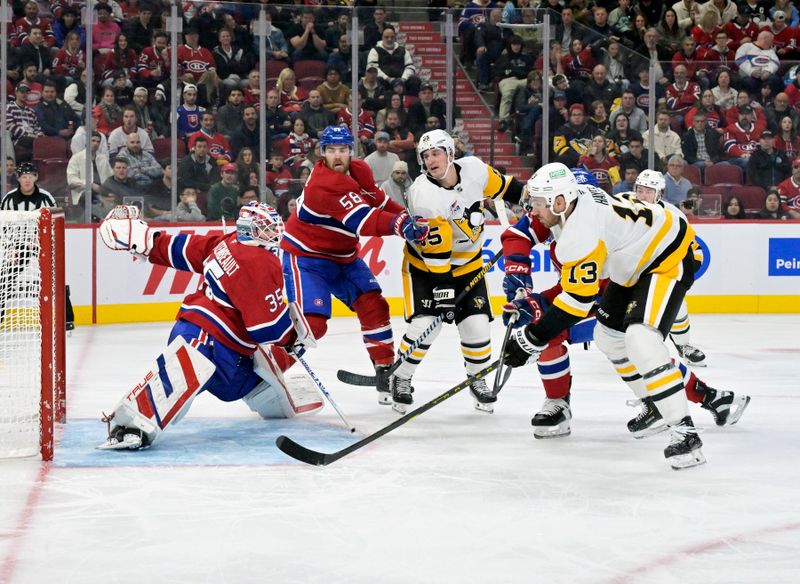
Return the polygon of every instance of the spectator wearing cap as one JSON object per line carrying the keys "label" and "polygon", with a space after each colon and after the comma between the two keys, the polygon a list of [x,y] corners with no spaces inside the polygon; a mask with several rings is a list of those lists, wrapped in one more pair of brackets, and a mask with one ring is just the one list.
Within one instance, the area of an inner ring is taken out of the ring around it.
{"label": "spectator wearing cap", "polygon": [[324,32],[315,22],[315,16],[313,10],[307,9],[302,12],[300,21],[289,28],[286,34],[292,49],[291,55],[293,62],[309,59],[327,61],[328,57]]}
{"label": "spectator wearing cap", "polygon": [[373,64],[366,66],[365,75],[359,80],[358,90],[359,96],[363,99],[364,107],[369,110],[374,114],[385,107],[387,102],[387,87],[379,80],[377,65]]}
{"label": "spectator wearing cap", "polygon": [[[532,146],[532,141],[536,123],[542,114],[543,85],[541,75],[538,71],[530,71],[527,76],[525,86],[515,94],[514,110],[519,118],[519,135],[521,143],[521,154],[527,153]],[[558,90],[553,93],[554,105],[557,100],[565,112],[566,94],[562,91]],[[560,117],[557,124],[556,129],[566,122],[566,117]],[[561,115],[558,109],[553,105],[550,109]]]}
{"label": "spectator wearing cap", "polygon": [[734,20],[726,23],[723,27],[728,34],[730,41],[729,46],[731,50],[736,51],[739,47],[756,39],[760,30],[758,26],[752,19],[752,11],[743,9],[744,7],[740,6]]}
{"label": "spectator wearing cap", "polygon": [[740,167],[744,173],[747,169],[749,158],[758,146],[758,136],[762,133],[754,124],[753,108],[748,105],[738,107],[738,119],[736,123],[727,125],[722,140],[727,161]]}
{"label": "spectator wearing cap", "polygon": [[501,8],[494,8],[490,11],[488,20],[478,24],[475,33],[477,79],[480,91],[489,91],[491,79],[491,69],[505,48],[507,35],[505,30],[497,26],[501,23],[502,12]]}
{"label": "spectator wearing cap", "polygon": [[32,156],[32,148],[34,139],[44,135],[34,110],[26,105],[26,96],[30,88],[25,82],[19,82],[15,89],[15,99],[8,102],[6,106],[6,124],[14,145],[15,157],[16,161],[29,161]]}
{"label": "spectator wearing cap", "polygon": [[380,184],[380,188],[395,202],[405,207],[407,203],[406,193],[408,189],[413,183],[409,176],[409,171],[408,164],[402,161],[398,161],[393,164],[391,175],[389,179]]}
{"label": "spectator wearing cap", "polygon": [[38,186],[38,170],[31,162],[19,162],[16,168],[16,174],[18,181],[18,186],[5,194],[0,203],[0,210],[13,210],[30,211],[46,207],[55,207],[56,203],[52,194]]}
{"label": "spectator wearing cap", "polygon": [[128,37],[130,47],[139,54],[147,47],[151,45],[153,40],[153,36],[157,28],[153,16],[153,7],[149,4],[140,4],[137,15],[130,17],[125,27],[125,32]]}
{"label": "spectator wearing cap", "polygon": [[381,131],[375,135],[375,142],[376,150],[367,156],[364,161],[371,167],[376,184],[380,184],[389,179],[395,163],[399,161],[397,154],[388,151],[389,146],[390,136],[387,132]]}
{"label": "spectator wearing cap", "polygon": [[752,99],[750,95],[746,90],[738,91],[736,98],[736,104],[725,110],[725,125],[726,127],[736,123],[739,119],[740,109],[750,107],[751,120],[755,127],[758,133],[767,128],[767,120],[764,110],[758,102]]}
{"label": "spectator wearing cap", "polygon": [[180,191],[188,185],[200,191],[206,193],[212,184],[219,180],[219,167],[210,156],[208,142],[204,136],[200,136],[195,139],[193,149],[179,161],[177,172],[178,187]]}
{"label": "spectator wearing cap", "polygon": [[773,34],[773,45],[777,54],[780,59],[793,59],[798,55],[796,44],[796,29],[790,27],[787,22],[787,13],[783,10],[774,10],[771,25],[763,28]]}
{"label": "spectator wearing cap", "polygon": [[319,90],[314,89],[309,92],[307,101],[303,104],[303,108],[298,114],[304,121],[306,126],[306,130],[310,137],[316,139],[325,128],[335,123],[335,114],[324,107],[322,95]]}
{"label": "spectator wearing cap", "polygon": [[791,161],[787,155],[775,148],[775,137],[772,131],[766,130],[759,136],[759,145],[749,158],[747,166],[747,183],[764,188],[770,186],[777,186],[791,176]]}
{"label": "spectator wearing cap", "polygon": [[[670,114],[666,110],[662,110],[657,113],[656,120],[656,126],[654,129],[654,143],[652,148],[662,167],[666,167],[667,160],[673,156],[677,155],[683,157],[681,142],[680,136],[670,128]],[[650,132],[644,133],[644,147],[649,150],[651,148],[649,140]]]}
{"label": "spectator wearing cap", "polygon": [[691,127],[682,135],[682,149],[686,162],[704,171],[708,167],[721,162],[722,152],[719,132],[708,125],[708,117],[705,111],[698,110],[692,118]]}
{"label": "spectator wearing cap", "polygon": [[397,80],[402,80],[410,94],[416,93],[420,83],[416,75],[416,69],[411,54],[396,42],[396,31],[392,28],[386,27],[383,32],[381,40],[369,52],[367,58],[367,67],[373,66],[377,67],[377,75],[388,88]]}
{"label": "spectator wearing cap", "polygon": [[34,28],[39,28],[47,46],[50,47],[56,46],[56,39],[54,35],[50,21],[39,16],[39,7],[36,1],[29,0],[23,4],[24,16],[13,21],[13,28],[10,24],[8,28],[13,30],[10,39],[12,47],[22,47],[29,39],[30,31]]}
{"label": "spectator wearing cap", "polygon": [[197,105],[198,89],[194,84],[186,84],[183,89],[183,104],[179,105],[177,111],[178,137],[183,138],[200,130],[201,124],[201,117],[205,109]]}
{"label": "spectator wearing cap", "polygon": [[797,27],[800,23],[800,13],[791,1],[792,0],[776,0],[773,7],[770,8],[769,13],[774,20],[774,16],[777,11],[782,11],[785,13],[787,24],[791,27]]}
{"label": "spectator wearing cap", "polygon": [[[102,184],[112,175],[112,171],[107,152],[102,152],[100,148],[102,141],[102,137],[99,132],[93,130],[91,140],[91,155],[93,171],[91,188],[93,195],[99,194]],[[67,166],[67,184],[71,193],[71,202],[74,206],[79,203],[85,191],[86,185],[86,149],[84,148],[72,155]]]}
{"label": "spectator wearing cap", "polygon": [[592,130],[586,120],[585,110],[582,104],[572,104],[569,108],[569,121],[556,130],[553,140],[553,150],[557,160],[569,167],[576,167],[580,157],[587,153],[592,137]]}
{"label": "spectator wearing cap", "polygon": [[748,90],[750,94],[759,94],[762,84],[768,84],[772,87],[773,93],[779,93],[783,88],[782,81],[776,74],[780,65],[780,61],[773,45],[773,34],[767,30],[761,30],[755,42],[743,44],[736,52],[735,58],[740,74],[740,81],[744,89]]}
{"label": "spectator wearing cap", "polygon": [[164,120],[163,116],[157,114],[151,107],[148,102],[149,96],[147,89],[143,87],[137,87],[133,93],[133,99],[130,106],[134,109],[136,116],[136,125],[146,131],[151,140],[165,136],[169,133],[169,129]]}
{"label": "spectator wearing cap", "polygon": [[551,140],[555,136],[556,132],[562,128],[562,126],[570,121],[570,112],[568,106],[568,99],[567,95],[564,91],[556,89],[552,94],[551,99],[551,107],[547,108],[549,119],[549,131]]}
{"label": "spectator wearing cap", "polygon": [[790,177],[786,179],[778,185],[778,190],[784,210],[789,214],[790,218],[796,219],[800,219],[800,159],[795,159],[792,163],[792,173]]}
{"label": "spectator wearing cap", "polygon": [[121,31],[120,26],[111,18],[112,10],[109,4],[99,3],[95,5],[95,10],[97,14],[97,19],[93,26],[92,35],[92,43],[93,49],[103,54],[110,52],[114,48],[114,44]]}
{"label": "spectator wearing cap", "polygon": [[350,106],[351,96],[350,88],[341,82],[341,73],[336,67],[328,66],[325,75],[325,80],[316,88],[321,96],[323,106],[331,112],[338,112],[341,108]]}
{"label": "spectator wearing cap", "polygon": [[154,184],[159,181],[163,175],[163,169],[151,152],[144,150],[138,133],[134,131],[128,134],[125,148],[121,149],[117,155],[117,158],[124,158],[128,163],[128,178],[141,190],[140,194],[144,194],[149,191]]}
{"label": "spectator wearing cap", "polygon": [[506,49],[497,59],[494,65],[495,75],[499,80],[500,102],[499,109],[500,131],[507,131],[515,93],[526,86],[528,73],[532,70],[534,63],[533,55],[522,52],[523,45],[521,37],[513,35],[508,38],[508,45]]}
{"label": "spectator wearing cap", "polygon": [[419,100],[410,106],[407,115],[407,124],[412,133],[417,133],[425,128],[427,119],[432,116],[439,118],[442,127],[445,125],[446,107],[445,101],[440,98],[436,98],[431,84],[425,83],[421,85],[419,92]]}
{"label": "spectator wearing cap", "polygon": [[[227,198],[236,201],[239,194],[239,186],[237,183],[237,175],[238,169],[236,165],[231,162],[222,166],[221,171],[221,180],[213,184],[208,191],[208,205],[207,220],[212,221],[217,221],[221,219],[223,215],[223,201]],[[232,218],[226,212],[226,218]]]}
{"label": "spectator wearing cap", "polygon": [[185,83],[197,86],[198,96],[198,103],[206,107],[217,105],[217,98],[220,81],[216,71],[216,62],[211,52],[207,49],[199,45],[199,30],[195,27],[190,26],[184,32],[184,44],[178,47],[177,52],[178,74],[181,81]]}

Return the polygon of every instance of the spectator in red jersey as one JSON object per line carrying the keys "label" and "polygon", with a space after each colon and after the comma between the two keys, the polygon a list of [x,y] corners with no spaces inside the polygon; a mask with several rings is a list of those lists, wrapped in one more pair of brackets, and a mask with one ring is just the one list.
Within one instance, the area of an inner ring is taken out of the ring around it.
{"label": "spectator in red jersey", "polygon": [[707,11],[702,14],[699,21],[691,30],[691,36],[698,49],[702,47],[710,48],[715,42],[716,33],[720,30],[719,25],[719,15],[713,11]]}
{"label": "spectator in red jersey", "polygon": [[294,119],[291,133],[276,146],[284,155],[286,166],[295,172],[307,160],[309,155],[313,152],[314,146],[314,142],[305,131],[305,123],[303,119],[299,117]]}
{"label": "spectator in red jersey", "polygon": [[308,97],[307,93],[303,88],[296,86],[296,76],[292,69],[287,67],[282,70],[278,77],[276,88],[278,90],[280,99],[280,108],[289,115],[300,111],[303,107],[303,103]]}
{"label": "spectator in red jersey", "polygon": [[216,61],[209,50],[199,46],[199,30],[194,27],[188,27],[184,34],[185,44],[178,47],[177,52],[178,69],[181,80],[185,83],[193,84],[198,86],[198,102],[202,107],[217,106],[218,92],[220,81],[216,71]]}
{"label": "spectator in red jersey", "polygon": [[736,51],[742,45],[753,41],[757,38],[759,31],[759,27],[752,20],[752,12],[739,10],[734,20],[725,24],[724,27],[731,41],[729,46],[732,51]]}
{"label": "spectator in red jersey", "polygon": [[[358,114],[358,139],[363,148],[369,148],[372,144],[376,129],[376,125],[371,113],[363,108],[363,99],[360,95],[358,98],[359,109]],[[347,108],[341,108],[336,115],[336,125],[344,126],[348,128],[352,128],[352,112]],[[403,116],[400,122],[400,126],[404,125],[405,116]]]}
{"label": "spectator in red jersey", "polygon": [[14,21],[13,26],[13,35],[11,39],[11,45],[15,47],[22,47],[29,39],[30,32],[33,27],[37,27],[41,30],[43,39],[48,47],[54,47],[56,44],[56,39],[52,29],[51,23],[47,18],[40,18],[38,4],[34,0],[30,0],[24,4],[24,16]]}
{"label": "spectator in red jersey", "polygon": [[773,14],[773,20],[771,25],[766,26],[761,30],[766,30],[770,32],[774,35],[773,44],[777,54],[780,59],[796,59],[798,55],[796,35],[797,31],[789,26],[786,21],[787,17],[786,13],[782,10],[775,10]]}
{"label": "spectator in red jersey", "polygon": [[608,155],[605,137],[601,134],[595,134],[592,139],[586,154],[580,157],[578,164],[584,167],[594,176],[601,188],[610,194],[614,185],[616,185],[621,179],[620,174],[619,161]]}
{"label": "spectator in red jersey", "polygon": [[753,111],[753,122],[759,133],[767,128],[767,123],[765,113],[760,104],[752,99],[750,94],[744,90],[737,93],[737,104],[725,111],[726,122],[726,127],[738,121],[739,117],[739,108],[746,106],[750,106]]}
{"label": "spectator in red jersey", "polygon": [[212,159],[220,166],[231,162],[234,158],[230,144],[226,137],[215,129],[216,119],[215,114],[209,111],[203,111],[201,118],[201,126],[200,130],[189,136],[187,143],[190,150],[192,149],[195,141],[198,137],[203,136],[206,140],[208,144],[208,152]]}
{"label": "spectator in red jersey", "polygon": [[115,129],[121,126],[123,113],[122,109],[116,102],[116,96],[113,88],[109,87],[105,87],[101,89],[99,103],[93,108],[93,114],[97,130],[107,136]]}
{"label": "spectator in red jersey", "polygon": [[163,31],[159,31],[154,34],[152,46],[145,47],[139,56],[137,68],[138,75],[143,84],[150,86],[154,86],[163,81],[169,77],[169,67],[168,34]]}
{"label": "spectator in red jersey", "polygon": [[[778,132],[776,134],[775,145],[777,149],[785,154],[788,159],[793,160],[800,156],[800,138],[796,129],[797,127],[794,123],[793,119],[787,114],[780,120]],[[791,113],[797,113],[793,109]]]}
{"label": "spectator in red jersey", "polygon": [[111,85],[121,72],[124,75],[126,87],[132,87],[138,76],[138,57],[133,49],[128,46],[128,36],[121,32],[115,41],[113,49],[105,55],[102,68],[103,85]]}
{"label": "spectator in red jersey", "polygon": [[686,37],[681,44],[680,50],[673,55],[672,62],[673,73],[677,65],[681,64],[685,66],[687,79],[691,81],[699,81],[697,74],[699,66],[697,62],[697,46],[691,37]]}
{"label": "spectator in red jersey", "polygon": [[734,124],[728,124],[723,137],[723,149],[727,157],[727,161],[740,167],[746,173],[749,158],[758,146],[757,138],[762,132],[755,127],[753,121],[754,115],[752,106],[745,105],[738,108],[738,121]]}
{"label": "spectator in red jersey", "polygon": [[722,29],[718,29],[715,36],[715,43],[710,47],[697,48],[697,59],[700,63],[700,68],[708,77],[712,79],[717,76],[721,70],[734,70],[736,66],[735,59],[735,52],[729,47],[729,38],[727,32]]}
{"label": "spectator in red jersey", "polygon": [[398,113],[394,111],[390,111],[387,115],[384,131],[389,134],[390,138],[388,150],[398,155],[399,158],[415,168],[416,168],[415,144],[413,135],[411,131],[401,125]]}
{"label": "spectator in red jersey", "polygon": [[692,127],[694,115],[699,112],[703,112],[707,118],[707,125],[710,129],[715,130],[721,135],[727,122],[725,114],[720,107],[715,104],[713,92],[708,88],[701,94],[700,102],[687,112],[685,120],[685,125],[688,129]]}
{"label": "spectator in red jersey", "polygon": [[569,80],[574,81],[582,81],[586,82],[590,80],[592,71],[597,64],[596,59],[592,51],[591,47],[584,47],[582,39],[578,38],[574,38],[571,43],[569,53],[561,58],[561,68]]}
{"label": "spectator in red jersey", "polygon": [[272,190],[276,197],[280,197],[283,194],[288,192],[293,179],[292,175],[289,169],[284,166],[284,158],[281,152],[276,151],[271,154],[270,158],[270,162],[266,170],[266,186]]}
{"label": "spectator in red jersey", "polygon": [[666,90],[666,102],[671,118],[682,124],[685,116],[689,109],[700,99],[701,89],[698,83],[688,80],[686,66],[682,63],[674,66],[673,70],[674,74],[674,83],[668,86]]}
{"label": "spectator in red jersey", "polygon": [[71,31],[66,36],[64,47],[57,52],[53,62],[53,74],[64,77],[67,85],[79,79],[82,72],[86,66],[84,53],[80,46],[81,42],[80,36],[76,31]]}
{"label": "spectator in red jersey", "polygon": [[792,175],[788,178],[778,185],[778,190],[784,210],[789,214],[790,218],[796,219],[800,219],[800,160],[796,159],[792,163]]}

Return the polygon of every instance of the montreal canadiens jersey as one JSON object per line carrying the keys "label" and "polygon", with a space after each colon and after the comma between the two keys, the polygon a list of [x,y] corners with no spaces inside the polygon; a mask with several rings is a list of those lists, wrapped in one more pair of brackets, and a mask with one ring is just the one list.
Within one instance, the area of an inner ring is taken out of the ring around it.
{"label": "montreal canadiens jersey", "polygon": [[578,199],[574,210],[562,228],[551,229],[557,241],[558,257],[562,264],[561,279],[562,293],[554,300],[554,305],[574,316],[582,318],[588,314],[599,290],[601,279],[606,278],[622,286],[633,286],[644,273],[664,274],[679,279],[682,275],[682,262],[694,240],[694,231],[681,212],[661,205],[642,202],[631,193],[611,195],[591,185],[580,185],[578,189]]}
{"label": "montreal canadiens jersey", "polygon": [[264,248],[241,244],[234,233],[226,235],[170,235],[162,233],[156,238],[149,260],[153,263],[202,274],[203,280],[198,290],[185,298],[179,311],[177,318],[196,324],[221,343],[238,352],[247,355],[253,354],[258,345],[271,343],[285,345],[293,338],[294,329],[284,297],[284,286],[281,263],[276,256]]}
{"label": "montreal canadiens jersey", "polygon": [[459,276],[481,268],[483,264],[481,252],[484,228],[483,198],[502,198],[508,190],[513,178],[502,174],[476,157],[466,157],[453,162],[459,177],[457,185],[452,188],[442,187],[424,174],[420,175],[408,189],[408,200],[409,210],[413,215],[427,218],[430,231],[427,239],[422,245],[407,242],[404,254],[406,260],[417,269],[435,274]]}

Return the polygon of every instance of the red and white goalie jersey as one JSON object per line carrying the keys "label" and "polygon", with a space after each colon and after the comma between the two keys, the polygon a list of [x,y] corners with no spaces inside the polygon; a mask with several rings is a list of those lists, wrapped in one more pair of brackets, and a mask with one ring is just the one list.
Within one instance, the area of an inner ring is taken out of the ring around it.
{"label": "red and white goalie jersey", "polygon": [[393,223],[397,214],[403,211],[402,207],[387,197],[383,191],[375,185],[374,177],[368,164],[360,160],[351,160],[349,174],[338,173],[328,168],[323,160],[319,160],[313,168],[297,205],[297,212],[291,216],[287,222],[281,248],[295,255],[323,258],[340,263],[349,263],[356,257],[360,235],[382,236],[394,234]]}
{"label": "red and white goalie jersey", "polygon": [[252,355],[259,344],[271,343],[286,346],[294,340],[295,334],[288,307],[284,300],[284,284],[281,264],[276,256],[262,247],[244,245],[237,240],[236,233],[225,235],[192,235],[188,234],[170,235],[162,232],[154,241],[154,247],[148,258],[151,263],[202,274],[204,278],[199,289],[185,298],[176,318],[196,324],[224,345],[244,355]]}

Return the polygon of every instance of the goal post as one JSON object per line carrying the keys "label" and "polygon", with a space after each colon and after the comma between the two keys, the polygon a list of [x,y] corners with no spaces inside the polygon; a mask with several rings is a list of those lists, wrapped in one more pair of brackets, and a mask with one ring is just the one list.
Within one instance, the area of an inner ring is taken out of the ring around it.
{"label": "goal post", "polygon": [[64,422],[66,417],[65,335],[64,216],[59,210],[42,209],[35,211],[0,211],[0,458],[40,455],[44,461],[53,459],[54,422]]}

